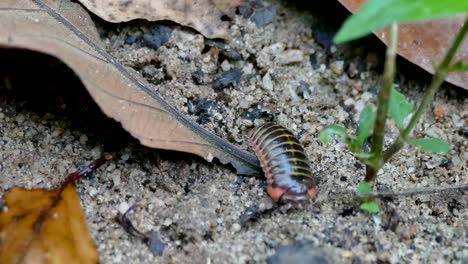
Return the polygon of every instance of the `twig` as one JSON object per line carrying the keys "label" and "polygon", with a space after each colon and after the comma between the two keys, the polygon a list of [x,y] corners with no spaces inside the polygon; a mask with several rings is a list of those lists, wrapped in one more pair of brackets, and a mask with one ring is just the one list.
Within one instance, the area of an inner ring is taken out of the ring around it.
{"label": "twig", "polygon": [[136,228],[128,217],[128,215],[138,204],[134,204],[123,213],[118,212],[115,218],[116,222],[130,235],[137,238],[147,245],[153,255],[158,256],[162,256],[165,246],[164,242],[160,240],[159,236],[155,231],[151,230],[146,233],[141,232]]}
{"label": "twig", "polygon": [[394,192],[390,191],[386,192],[373,192],[362,194],[356,194],[357,198],[357,199],[372,198],[381,198],[379,199],[400,196],[409,196],[421,194],[432,194],[441,192],[458,191],[467,191],[468,189],[468,185],[460,185],[458,186],[437,187],[435,188],[419,188],[409,189],[398,192]]}

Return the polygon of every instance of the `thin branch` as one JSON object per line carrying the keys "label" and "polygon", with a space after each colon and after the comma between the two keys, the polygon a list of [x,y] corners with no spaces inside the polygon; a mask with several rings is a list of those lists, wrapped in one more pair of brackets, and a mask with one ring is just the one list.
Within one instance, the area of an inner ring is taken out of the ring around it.
{"label": "thin branch", "polygon": [[451,186],[431,188],[421,188],[409,189],[398,192],[394,192],[390,191],[386,192],[373,192],[362,194],[356,194],[357,198],[357,199],[370,198],[386,198],[400,196],[398,197],[426,194],[432,194],[441,192],[460,191],[467,191],[468,189],[468,185],[461,185],[459,186]]}

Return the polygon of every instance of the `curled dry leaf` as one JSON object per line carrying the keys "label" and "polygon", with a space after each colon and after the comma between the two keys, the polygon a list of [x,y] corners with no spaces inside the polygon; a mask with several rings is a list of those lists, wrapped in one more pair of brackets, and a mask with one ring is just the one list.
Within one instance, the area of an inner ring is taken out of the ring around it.
{"label": "curled dry leaf", "polygon": [[3,24],[0,28],[0,47],[21,48],[34,50],[52,55],[60,59],[75,71],[95,101],[105,114],[120,122],[125,129],[133,136],[139,139],[142,144],[150,147],[187,152],[201,156],[210,161],[214,158],[218,158],[222,163],[232,163],[238,173],[247,175],[256,174],[260,171],[258,160],[252,155],[237,148],[207,131],[181,114],[160,96],[157,89],[169,89],[163,85],[155,86],[148,83],[137,73],[125,67],[116,61],[104,50],[96,29],[88,14],[79,4],[66,0],[57,1],[53,0],[44,1],[40,0],[2,0],[0,4],[0,20]]}
{"label": "curled dry leaf", "polygon": [[[398,44],[398,54],[432,74],[434,73],[434,65],[438,65],[446,53],[458,31],[462,27],[465,17],[461,16],[458,17],[446,18],[438,20],[409,24],[404,24],[399,26]],[[446,81],[461,87],[468,89],[468,72],[465,71],[451,72],[447,77]],[[460,47],[454,58],[453,62],[460,61],[468,61],[468,37]],[[365,2],[365,0],[339,0],[346,8],[352,12],[357,11]],[[378,30],[374,34],[386,44],[388,43],[388,37],[383,30]]]}
{"label": "curled dry leaf", "polygon": [[[59,190],[27,190],[17,186],[4,195],[5,205],[0,216],[0,263],[98,263],[98,255],[93,242],[88,233],[84,216],[81,209],[77,193],[73,184],[68,184],[61,194],[59,203],[51,209],[51,201],[57,196]],[[41,220],[39,215],[50,208],[50,212]],[[40,226],[40,230],[36,227]]]}
{"label": "curled dry leaf", "polygon": [[193,28],[209,38],[227,38],[229,22],[224,20],[224,16],[233,17],[236,7],[241,6],[244,0],[180,0],[176,1],[170,0],[102,0],[98,1],[92,0],[78,0],[92,12],[107,21],[116,23],[123,22],[135,19],[145,19],[151,21],[170,20],[179,24]]}
{"label": "curled dry leaf", "polygon": [[74,181],[85,176],[98,168],[112,158],[108,153],[83,169],[69,175],[61,186],[53,190],[46,190],[42,189],[28,190],[20,187],[16,187],[7,192],[3,197],[4,203],[0,216],[0,263],[98,263],[98,255],[96,249],[87,229],[84,215],[81,209],[78,195],[75,189]]}

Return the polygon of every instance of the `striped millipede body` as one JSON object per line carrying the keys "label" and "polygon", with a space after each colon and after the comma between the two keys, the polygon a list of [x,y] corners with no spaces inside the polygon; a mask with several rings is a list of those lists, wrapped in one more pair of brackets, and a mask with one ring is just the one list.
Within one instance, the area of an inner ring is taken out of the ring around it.
{"label": "striped millipede body", "polygon": [[311,198],[315,198],[317,194],[314,178],[307,158],[302,147],[297,139],[290,131],[283,127],[274,123],[266,123],[251,130],[248,137],[250,144],[258,158],[262,167],[268,183],[268,194],[274,200],[289,206],[302,203]]}

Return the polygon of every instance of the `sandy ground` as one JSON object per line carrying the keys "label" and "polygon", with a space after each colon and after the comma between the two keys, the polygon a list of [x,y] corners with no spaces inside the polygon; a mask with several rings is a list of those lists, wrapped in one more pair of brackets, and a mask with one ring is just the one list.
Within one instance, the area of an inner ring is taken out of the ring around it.
{"label": "sandy ground", "polygon": [[[239,16],[234,19],[232,43],[211,43],[195,32],[173,24],[167,25],[172,30],[168,41],[157,49],[146,47],[140,37],[151,24],[140,22],[114,26],[102,23],[100,30],[110,52],[124,64],[139,71],[151,82],[160,86],[160,92],[182,112],[214,133],[247,150],[246,133],[252,127],[267,121],[275,121],[289,128],[298,136],[311,160],[319,185],[318,199],[303,209],[284,213],[277,211],[265,191],[265,179],[251,177],[239,178],[231,168],[181,153],[149,149],[141,146],[117,125],[102,114],[70,71],[51,58],[18,51],[2,51],[0,94],[0,194],[12,186],[55,187],[65,176],[106,152],[116,152],[115,158],[91,177],[79,182],[78,188],[90,230],[100,254],[102,263],[252,263],[269,261],[273,263],[337,263],[462,263],[468,261],[468,228],[467,193],[456,192],[391,199],[378,202],[384,211],[374,216],[361,212],[349,193],[363,177],[364,168],[337,139],[327,144],[318,143],[317,134],[329,124],[342,124],[353,132],[360,112],[367,104],[374,103],[384,49],[372,37],[354,44],[339,47],[329,46],[322,37],[328,30],[314,14],[277,4],[277,13],[272,23],[259,28],[250,20]],[[433,155],[408,146],[382,170],[377,181],[377,191],[467,184],[467,120],[467,92],[445,83],[414,133],[419,137],[428,136],[438,137],[450,142],[448,155]],[[138,207],[129,217],[141,231],[156,230],[166,245],[163,257],[153,256],[144,244],[128,235],[113,219],[117,212],[136,203]],[[419,100],[431,77],[408,63],[400,61],[401,73],[397,79],[400,89],[414,102]],[[242,73],[239,82],[220,87],[212,85],[222,72],[237,69]],[[246,209],[266,212],[245,223],[239,221]],[[443,106],[446,113],[437,119],[431,109],[437,106]],[[394,125],[386,131],[389,138],[396,136]],[[202,81],[192,76],[198,70],[204,71]]]}

